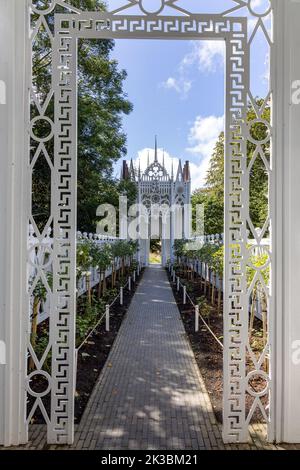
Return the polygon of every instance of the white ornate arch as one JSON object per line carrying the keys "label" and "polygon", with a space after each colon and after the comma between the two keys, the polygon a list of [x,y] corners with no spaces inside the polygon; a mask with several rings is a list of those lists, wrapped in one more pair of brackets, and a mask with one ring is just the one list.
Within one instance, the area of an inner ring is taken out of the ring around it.
{"label": "white ornate arch", "polygon": [[[39,9],[33,0],[30,11],[36,15],[31,34],[31,41],[35,40],[41,29],[49,36],[52,46],[52,62],[53,76],[51,89],[45,102],[41,104],[32,86],[31,93],[32,104],[39,110],[30,124],[31,139],[36,143],[35,155],[30,160],[31,171],[42,152],[48,162],[53,180],[51,217],[41,234],[30,213],[28,218],[35,228],[35,234],[40,243],[52,223],[54,231],[54,243],[52,255],[54,276],[52,288],[48,285],[43,266],[38,266],[36,278],[29,288],[29,295],[38,280],[42,279],[51,295],[51,312],[49,330],[49,345],[43,357],[38,360],[28,340],[28,350],[35,363],[37,374],[45,374],[43,368],[45,359],[50,350],[52,354],[51,374],[46,377],[51,395],[51,409],[50,413],[43,407],[43,393],[32,393],[27,376],[27,393],[35,398],[35,404],[25,422],[27,427],[36,406],[40,407],[46,421],[48,430],[48,442],[62,444],[72,442],[74,431],[73,416],[74,412],[75,354],[75,279],[76,187],[76,159],[77,137],[76,131],[77,95],[76,73],[77,65],[77,42],[78,38],[149,39],[163,39],[224,40],[226,44],[226,119],[225,250],[224,343],[224,420],[223,435],[226,442],[246,442],[248,435],[248,425],[256,408],[260,408],[269,426],[269,439],[273,437],[273,407],[271,374],[267,375],[262,369],[263,362],[270,353],[270,342],[272,338],[272,320],[270,324],[269,338],[262,355],[258,359],[252,352],[248,342],[248,304],[252,286],[248,290],[245,276],[249,255],[246,230],[250,230],[259,245],[270,225],[271,211],[262,234],[257,234],[251,222],[249,212],[249,179],[250,169],[247,159],[247,141],[251,140],[251,130],[246,118],[248,102],[252,104],[259,122],[271,95],[270,90],[262,107],[258,108],[253,98],[250,87],[250,70],[251,46],[258,31],[262,31],[271,47],[272,43],[265,21],[271,11],[271,7],[262,12],[256,12],[253,1],[233,0],[233,7],[215,14],[210,14],[187,10],[181,6],[182,0],[151,0],[156,11],[149,11],[146,0],[119,1],[120,7],[111,12],[85,12],[72,7],[67,0],[49,0],[47,9]],[[256,375],[261,375],[266,384],[263,396],[270,396],[268,405],[262,399],[262,394],[250,388],[250,379]],[[43,139],[37,139],[34,133],[34,125],[37,120],[46,120],[49,126],[49,134]],[[56,13],[54,32],[48,26],[47,17],[58,6],[66,7],[66,13]],[[54,96],[55,122],[47,117],[47,108]],[[48,157],[45,142],[54,144],[54,162]],[[246,395],[253,394],[253,404],[249,414],[246,413]],[[261,279],[272,306],[271,291],[261,278],[260,270],[257,268],[256,279]],[[256,156],[264,157],[263,142],[255,142],[257,148]],[[249,35],[247,19],[250,13],[256,22]],[[272,163],[265,157],[265,165],[272,182]],[[252,363],[250,368],[246,363],[250,356]]]}

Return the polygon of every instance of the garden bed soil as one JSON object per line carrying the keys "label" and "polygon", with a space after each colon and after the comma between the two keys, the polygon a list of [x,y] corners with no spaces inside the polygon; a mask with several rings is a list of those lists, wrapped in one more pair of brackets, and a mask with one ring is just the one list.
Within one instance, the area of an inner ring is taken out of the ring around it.
{"label": "garden bed soil", "polygon": [[[223,401],[223,351],[221,347],[212,335],[200,320],[199,323],[199,332],[195,332],[195,318],[194,309],[189,301],[185,306],[183,302],[182,288],[179,293],[169,274],[170,283],[172,287],[174,296],[181,314],[185,329],[194,353],[195,358],[209,394],[216,418],[218,422],[222,423]],[[219,315],[216,307],[211,306],[210,311],[209,320],[205,318],[211,329],[219,340],[223,343],[223,309]],[[200,277],[198,276],[193,280],[186,281],[188,292],[195,304],[199,298],[204,296],[200,283]],[[262,391],[265,387],[265,383],[259,378],[252,382],[252,387],[257,391]],[[259,410],[256,410],[250,423],[261,423],[265,421]],[[253,403],[253,398],[247,394],[246,399],[246,411],[248,413]],[[261,321],[256,319],[254,325],[257,330],[261,329]],[[265,405],[268,397],[263,397],[262,400]]]}
{"label": "garden bed soil", "polygon": [[[143,270],[136,279],[136,283],[132,283],[132,289],[124,288],[123,306],[121,306],[118,299],[110,309],[110,331],[106,333],[105,326],[105,318],[87,341],[78,352],[77,363],[76,391],[75,394],[75,411],[74,416],[75,424],[79,423],[83,414],[96,382],[105,364],[118,333],[139,283],[143,274]],[[45,420],[38,406],[31,420],[31,424],[44,424]],[[45,385],[44,380],[37,377],[33,378],[34,385],[33,389],[37,392],[43,392]],[[42,398],[43,404],[48,415],[50,411],[50,404],[51,396],[49,392],[47,395]],[[28,406],[30,410],[36,400],[28,393]],[[48,321],[47,319],[43,327],[47,329]],[[97,296],[97,285],[94,289],[95,296]]]}
{"label": "garden bed soil", "polygon": [[75,423],[79,423],[95,384],[106,362],[108,356],[113,345],[122,323],[129,307],[142,275],[142,272],[136,283],[132,286],[132,290],[124,289],[124,296],[123,305],[121,306],[118,299],[110,310],[110,332],[105,332],[105,321],[101,323],[93,335],[92,335],[79,352],[77,363],[77,377],[75,401]]}

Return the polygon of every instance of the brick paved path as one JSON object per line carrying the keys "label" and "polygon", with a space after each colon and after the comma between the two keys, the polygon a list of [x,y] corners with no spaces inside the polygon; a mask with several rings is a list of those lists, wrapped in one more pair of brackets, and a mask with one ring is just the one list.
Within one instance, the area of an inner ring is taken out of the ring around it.
{"label": "brick paved path", "polygon": [[165,450],[208,449],[271,450],[296,449],[300,450],[300,445],[272,445],[264,442],[265,429],[263,425],[253,425],[250,430],[251,434],[248,444],[224,445],[221,436],[221,426],[216,423],[211,404],[188,341],[184,329],[165,271],[160,268],[151,267],[147,269],[137,290],[104,369],[96,385],[80,424],[75,428],[75,441],[73,446],[46,446],[46,426],[36,425],[30,426],[30,441],[17,449],[88,449],[110,450],[117,449]]}
{"label": "brick paved path", "polygon": [[75,447],[106,449],[201,449],[220,448],[222,441],[219,429],[216,423],[209,398],[200,375],[192,352],[165,272],[162,268],[150,267],[146,271],[135,295],[107,363],[97,384],[76,435]]}

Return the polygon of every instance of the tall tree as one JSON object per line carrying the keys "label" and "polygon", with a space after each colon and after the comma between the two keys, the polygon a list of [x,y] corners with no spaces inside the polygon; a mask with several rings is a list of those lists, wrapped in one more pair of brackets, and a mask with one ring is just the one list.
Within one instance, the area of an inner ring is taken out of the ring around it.
{"label": "tall tree", "polygon": [[211,234],[222,233],[224,228],[223,218],[224,220],[224,131],[219,136],[219,137],[212,154],[208,171],[206,177],[204,188],[196,190],[192,195],[192,203],[194,224],[196,225],[195,216],[196,218],[196,205],[202,204],[204,207],[204,229],[206,234]]}
{"label": "tall tree", "polygon": [[[250,218],[255,228],[262,228],[268,216],[268,198],[269,182],[267,170],[261,154],[262,153],[269,162],[270,154],[270,143],[268,139],[268,128],[264,122],[270,122],[270,109],[269,104],[265,106],[262,113],[262,121],[258,123],[253,107],[249,105],[247,119],[249,126],[249,131],[253,141],[248,140],[247,149],[247,164],[250,169],[249,176],[249,208]],[[195,191],[192,196],[192,203],[194,210],[194,223],[195,221],[195,208],[196,204],[204,204],[205,228],[205,234],[211,234],[222,233],[224,230],[224,157],[225,153],[224,140],[224,132],[222,132],[219,137],[211,157],[209,168],[207,173],[204,187]],[[260,108],[265,105],[262,99],[256,99],[256,105]],[[258,143],[264,141],[261,153],[255,153],[258,148]]]}
{"label": "tall tree", "polygon": [[[122,117],[132,111],[132,106],[123,90],[124,82],[127,75],[125,70],[120,70],[116,60],[110,59],[114,46],[114,40],[79,40],[78,45],[78,229],[85,231],[95,231],[96,225],[96,211],[99,204],[118,200],[116,196],[119,186],[113,175],[113,166],[118,160],[126,155],[126,136],[122,129]],[[47,95],[51,78],[51,45],[45,30],[41,29],[34,46],[33,71],[34,84],[42,100]],[[50,190],[49,167],[43,158],[35,165],[33,181],[33,211],[41,225],[45,223],[46,216],[49,212],[49,198]],[[88,11],[105,11],[105,5],[104,0],[71,0],[72,5]],[[48,19],[49,28],[53,30],[53,15],[49,14]],[[53,118],[53,103],[49,103],[48,116]],[[47,149],[49,155],[53,157],[53,152],[50,142]],[[58,5],[56,12],[62,11],[62,7]],[[132,195],[133,188],[128,188],[128,193]],[[36,130],[42,133],[44,129]],[[32,113],[36,112],[33,108]]]}

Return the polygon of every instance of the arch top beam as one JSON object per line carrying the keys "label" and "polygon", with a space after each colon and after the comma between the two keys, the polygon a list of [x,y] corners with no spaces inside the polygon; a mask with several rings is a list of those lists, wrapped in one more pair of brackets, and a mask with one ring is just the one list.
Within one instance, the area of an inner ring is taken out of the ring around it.
{"label": "arch top beam", "polygon": [[95,13],[67,14],[55,14],[55,30],[58,35],[70,35],[74,38],[129,39],[158,39],[175,40],[179,39],[184,40],[198,39],[205,40],[224,40],[229,38],[233,34],[247,34],[247,18],[243,17],[234,17],[226,18],[219,15],[193,15],[189,17],[165,16],[157,16],[153,15],[143,16],[132,16],[116,15],[109,13]]}

